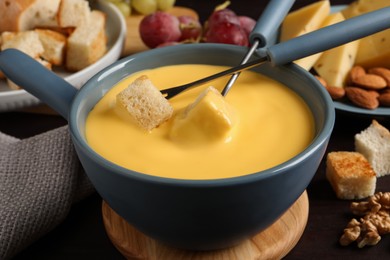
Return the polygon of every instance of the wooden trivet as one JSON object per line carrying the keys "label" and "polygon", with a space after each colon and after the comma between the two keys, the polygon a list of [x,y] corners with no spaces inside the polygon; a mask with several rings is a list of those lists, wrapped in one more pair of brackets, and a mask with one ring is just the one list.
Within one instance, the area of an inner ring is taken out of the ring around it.
{"label": "wooden trivet", "polygon": [[264,231],[234,247],[221,250],[203,252],[182,250],[165,246],[157,241],[146,236],[139,232],[111,209],[108,204],[103,201],[102,210],[104,226],[109,237],[116,248],[128,259],[157,259],[161,260],[182,259],[244,259],[248,260],[255,259],[281,259],[291,251],[299,240],[305,228],[308,218],[309,204],[306,190],[290,209],[278,220],[274,224]]}

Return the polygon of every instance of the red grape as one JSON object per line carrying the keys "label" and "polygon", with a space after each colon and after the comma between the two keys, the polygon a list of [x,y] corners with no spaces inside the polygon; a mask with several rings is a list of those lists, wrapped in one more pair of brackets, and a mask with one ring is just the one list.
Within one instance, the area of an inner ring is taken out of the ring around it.
{"label": "red grape", "polygon": [[248,38],[246,34],[242,28],[239,25],[231,23],[226,22],[222,23],[221,23],[216,26],[210,27],[207,31],[204,37],[204,41],[210,43],[220,43],[233,44],[243,46],[248,46]]}
{"label": "red grape", "polygon": [[248,35],[243,27],[242,29],[239,17],[231,10],[226,8],[220,10],[214,11],[207,20],[206,25],[205,31],[203,37],[203,42],[216,43],[222,43],[238,45],[244,46],[248,46]]}
{"label": "red grape", "polygon": [[199,41],[200,38],[202,33],[202,27],[199,21],[196,19],[190,16],[180,16],[178,17],[180,24],[181,36],[180,41]]}
{"label": "red grape", "polygon": [[250,17],[246,16],[238,16],[240,23],[241,28],[242,28],[247,35],[249,38],[249,36],[256,24],[256,21]]}
{"label": "red grape", "polygon": [[225,8],[225,9],[214,11],[208,19],[207,22],[207,29],[211,28],[215,26],[219,26],[219,24],[228,22],[233,24],[240,25],[240,22],[237,15],[232,10]]}
{"label": "red grape", "polygon": [[174,42],[179,40],[181,36],[180,25],[179,19],[177,17],[162,11],[158,11],[154,13],[144,17],[141,22],[139,28],[141,38],[146,45],[150,48],[154,48],[161,44],[168,42]]}

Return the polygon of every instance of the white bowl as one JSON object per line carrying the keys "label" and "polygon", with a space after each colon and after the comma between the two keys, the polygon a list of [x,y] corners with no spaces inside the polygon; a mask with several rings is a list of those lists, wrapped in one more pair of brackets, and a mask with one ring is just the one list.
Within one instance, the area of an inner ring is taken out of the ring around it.
{"label": "white bowl", "polygon": [[[55,72],[75,87],[79,89],[82,85],[94,75],[101,70],[119,59],[121,54],[126,36],[126,23],[124,17],[114,5],[105,1],[94,1],[91,5],[91,9],[97,9],[102,11],[107,15],[106,26],[107,40],[108,40],[107,44],[108,50],[104,56],[96,62],[82,70],[75,73],[70,73],[63,70],[55,70]],[[40,101],[36,98],[24,90],[11,90],[7,85],[5,80],[0,80],[0,112],[8,111],[22,108],[38,104]]]}

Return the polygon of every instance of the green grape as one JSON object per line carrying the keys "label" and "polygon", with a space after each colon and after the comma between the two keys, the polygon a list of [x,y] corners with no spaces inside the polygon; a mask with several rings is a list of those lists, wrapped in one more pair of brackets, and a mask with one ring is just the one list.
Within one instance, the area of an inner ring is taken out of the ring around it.
{"label": "green grape", "polygon": [[155,0],[157,1],[157,5],[159,10],[165,11],[171,8],[175,5],[175,0]]}
{"label": "green grape", "polygon": [[131,14],[131,8],[130,4],[126,3],[122,1],[117,0],[115,1],[119,1],[114,3],[115,5],[125,17],[130,16]]}
{"label": "green grape", "polygon": [[133,8],[141,14],[146,15],[153,13],[157,11],[157,4],[156,0],[131,0],[131,4]]}

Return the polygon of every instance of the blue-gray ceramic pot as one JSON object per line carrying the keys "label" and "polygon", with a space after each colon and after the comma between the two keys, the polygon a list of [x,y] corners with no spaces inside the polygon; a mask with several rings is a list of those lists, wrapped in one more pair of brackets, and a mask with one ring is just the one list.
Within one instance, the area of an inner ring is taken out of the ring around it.
{"label": "blue-gray ceramic pot", "polygon": [[293,64],[275,67],[267,63],[253,70],[270,77],[286,85],[301,96],[312,111],[315,121],[315,137],[309,146],[299,154],[288,161],[270,169],[240,177],[214,180],[182,180],[156,177],[125,169],[105,159],[91,149],[85,138],[85,122],[89,112],[108,90],[119,81],[136,71],[174,64],[193,64],[238,65],[246,52],[246,48],[230,45],[208,44],[191,44],[155,49],[124,58],[103,70],[90,79],[79,91],[46,70],[41,68],[21,54],[13,50],[0,53],[0,69],[18,84],[47,104],[68,120],[70,132],[79,158],[87,174],[97,191],[113,210],[144,234],[174,247],[196,250],[209,250],[223,248],[234,245],[250,237],[267,228],[281,216],[303,193],[315,174],[324,155],[334,124],[335,114],[332,102],[327,92],[312,75]]}

